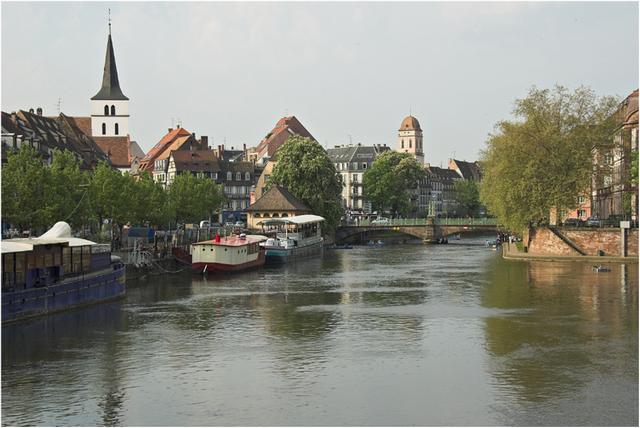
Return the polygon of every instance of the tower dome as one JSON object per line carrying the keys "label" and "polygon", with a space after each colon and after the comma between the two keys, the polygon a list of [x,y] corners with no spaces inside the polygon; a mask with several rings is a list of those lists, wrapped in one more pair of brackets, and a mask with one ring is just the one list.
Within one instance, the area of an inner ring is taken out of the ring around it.
{"label": "tower dome", "polygon": [[421,128],[418,120],[414,117],[410,115],[403,119],[403,120],[400,126],[400,131],[417,130],[421,130]]}

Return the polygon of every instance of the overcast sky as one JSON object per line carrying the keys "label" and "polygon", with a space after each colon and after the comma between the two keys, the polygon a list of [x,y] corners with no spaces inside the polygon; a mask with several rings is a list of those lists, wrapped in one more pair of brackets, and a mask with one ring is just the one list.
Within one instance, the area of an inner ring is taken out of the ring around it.
{"label": "overcast sky", "polygon": [[112,32],[121,88],[130,100],[130,135],[147,152],[179,118],[186,129],[214,140],[211,145],[255,146],[283,115],[295,115],[324,146],[353,143],[395,145],[398,127],[410,109],[424,130],[425,161],[438,165],[451,157],[475,161],[496,121],[510,117],[514,100],[525,96],[530,86],[550,87],[557,83],[572,88],[586,84],[602,95],[625,96],[638,87],[638,3],[311,3],[299,2],[277,3],[1,3],[2,22],[2,111],[43,107],[46,115],[57,114],[57,100],[62,97],[62,111],[68,115],[89,116],[90,98],[100,89],[107,37],[107,7],[111,8]]}

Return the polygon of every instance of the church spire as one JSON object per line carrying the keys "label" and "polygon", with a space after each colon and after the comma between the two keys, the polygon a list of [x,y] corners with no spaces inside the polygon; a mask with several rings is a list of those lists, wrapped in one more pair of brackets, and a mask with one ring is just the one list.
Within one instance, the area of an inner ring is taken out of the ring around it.
{"label": "church spire", "polygon": [[109,17],[109,32],[104,69],[102,86],[99,92],[90,99],[95,100],[129,100],[122,92],[120,88],[119,83],[113,46],[111,35],[111,26],[110,15]]}

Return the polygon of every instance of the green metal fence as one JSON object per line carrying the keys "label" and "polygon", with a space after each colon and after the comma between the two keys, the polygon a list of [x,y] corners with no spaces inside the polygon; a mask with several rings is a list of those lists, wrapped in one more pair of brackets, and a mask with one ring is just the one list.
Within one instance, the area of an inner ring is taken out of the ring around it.
{"label": "green metal fence", "polygon": [[[370,220],[366,219],[355,222],[350,222],[347,224],[343,224],[343,226],[415,226],[425,226],[427,223],[427,219],[423,218],[408,218],[404,219]],[[494,218],[435,218],[435,225],[448,226],[470,226],[475,225],[496,226],[498,221]]]}

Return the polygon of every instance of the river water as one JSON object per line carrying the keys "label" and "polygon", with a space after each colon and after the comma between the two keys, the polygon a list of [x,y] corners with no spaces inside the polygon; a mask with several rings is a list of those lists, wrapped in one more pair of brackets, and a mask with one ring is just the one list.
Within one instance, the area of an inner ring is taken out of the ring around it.
{"label": "river water", "polygon": [[612,272],[594,273],[590,264],[506,261],[483,245],[484,237],[463,239],[439,246],[407,245],[327,251],[321,259],[220,277],[181,273],[128,282],[127,297],[121,301],[89,307],[2,328],[2,425],[330,425],[638,425],[638,265],[612,265]]}

